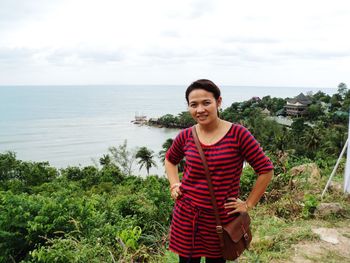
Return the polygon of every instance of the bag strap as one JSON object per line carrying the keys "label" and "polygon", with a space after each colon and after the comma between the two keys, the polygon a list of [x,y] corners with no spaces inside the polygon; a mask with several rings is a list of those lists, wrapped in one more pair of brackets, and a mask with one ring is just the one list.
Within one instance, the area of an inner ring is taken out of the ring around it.
{"label": "bag strap", "polygon": [[199,141],[195,126],[192,126],[192,134],[199,153],[203,164],[207,181],[212,203],[214,210],[216,222],[216,232],[218,233],[220,240],[220,244],[222,248],[224,245],[223,234],[223,230],[221,222],[219,215],[218,210],[216,199],[213,188],[209,169],[208,166],[204,153]]}

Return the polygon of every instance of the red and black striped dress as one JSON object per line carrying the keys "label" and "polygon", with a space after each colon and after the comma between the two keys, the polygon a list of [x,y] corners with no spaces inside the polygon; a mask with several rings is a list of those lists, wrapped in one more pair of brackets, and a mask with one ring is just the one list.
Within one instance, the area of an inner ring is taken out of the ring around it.
{"label": "red and black striped dress", "polygon": [[[221,251],[219,245],[219,240],[215,230],[216,222],[204,170],[201,159],[192,136],[191,127],[181,131],[174,140],[173,144],[166,154],[166,159],[175,165],[179,163],[182,158],[185,157],[186,163],[180,189],[183,194],[175,203],[170,231],[170,238],[169,249],[183,257],[221,257]],[[225,201],[230,197],[238,197],[240,185],[240,178],[242,171],[244,159],[248,162],[259,175],[267,172],[273,169],[273,164],[265,154],[257,141],[245,127],[237,124],[233,124],[224,137],[213,145],[202,145],[212,177],[212,182],[222,223],[226,225],[235,215],[227,215],[227,211],[224,208]]]}

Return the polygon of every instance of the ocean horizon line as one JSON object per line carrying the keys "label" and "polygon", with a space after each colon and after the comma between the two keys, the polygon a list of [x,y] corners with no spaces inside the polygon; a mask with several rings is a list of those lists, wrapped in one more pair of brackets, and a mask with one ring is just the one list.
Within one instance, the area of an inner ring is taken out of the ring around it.
{"label": "ocean horizon line", "polygon": [[[4,84],[0,84],[0,88],[5,87],[94,87],[98,86],[105,87],[117,87],[121,86],[140,87],[154,87],[152,86],[161,87],[186,87],[187,83],[186,85],[178,84],[8,84],[10,85]],[[275,85],[250,85],[226,84],[224,85],[220,85],[220,87],[240,87],[257,88],[261,87],[262,88],[292,88],[299,89],[297,88],[308,89],[306,88],[315,89],[332,89],[337,90],[338,87],[336,86],[329,87],[325,86],[311,86],[307,85],[303,86],[297,86],[291,85],[293,86]]]}
{"label": "ocean horizon line", "polygon": [[[37,86],[33,85],[11,86],[0,86],[0,145],[0,151],[11,150],[18,154],[18,158],[25,160],[40,161],[44,160],[56,167],[64,167],[68,165],[84,165],[91,164],[91,157],[96,160],[108,152],[108,147],[121,145],[124,140],[128,140],[128,147],[145,146],[157,153],[162,149],[162,145],[167,139],[175,137],[179,130],[134,125],[131,121],[135,119],[135,112],[151,117],[158,117],[168,114],[176,115],[187,110],[187,105],[184,95],[186,87],[182,85],[104,85],[90,85],[69,85]],[[308,90],[314,94],[319,90],[327,94],[336,93],[336,89],[271,87],[255,86],[220,86],[223,98],[222,108],[228,107],[234,102],[241,102],[250,99],[255,96],[262,98],[266,96],[281,98],[294,97],[301,93],[307,94]],[[153,167],[151,172],[163,174],[163,169]],[[65,156],[57,153],[65,152]]]}

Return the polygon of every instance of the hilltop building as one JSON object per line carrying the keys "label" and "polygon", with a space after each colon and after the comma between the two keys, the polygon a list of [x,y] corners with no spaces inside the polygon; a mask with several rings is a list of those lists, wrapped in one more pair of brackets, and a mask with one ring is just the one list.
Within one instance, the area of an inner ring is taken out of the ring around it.
{"label": "hilltop building", "polygon": [[306,115],[308,113],[307,110],[308,107],[312,102],[309,98],[302,93],[299,94],[299,95],[292,99],[287,99],[287,105],[283,107],[285,107],[286,113],[288,116],[299,117]]}
{"label": "hilltop building", "polygon": [[265,116],[270,116],[271,114],[271,113],[267,108],[263,108],[265,109],[261,110],[262,115]]}

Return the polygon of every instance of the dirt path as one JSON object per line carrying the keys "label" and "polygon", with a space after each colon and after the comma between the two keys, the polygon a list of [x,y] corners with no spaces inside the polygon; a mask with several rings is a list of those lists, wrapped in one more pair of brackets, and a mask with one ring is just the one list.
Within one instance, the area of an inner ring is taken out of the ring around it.
{"label": "dirt path", "polygon": [[320,240],[303,242],[293,246],[294,254],[289,262],[302,263],[315,263],[313,262],[337,263],[350,262],[350,224],[349,226],[333,228],[319,227],[313,227],[312,231],[320,236]]}

